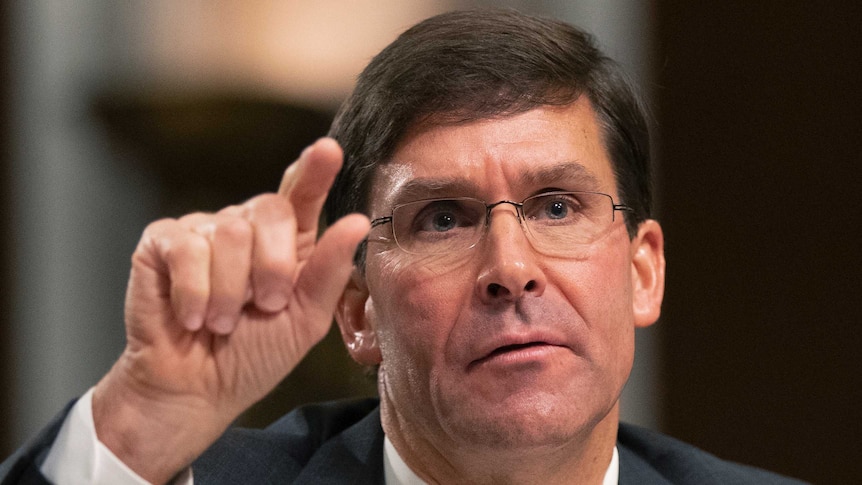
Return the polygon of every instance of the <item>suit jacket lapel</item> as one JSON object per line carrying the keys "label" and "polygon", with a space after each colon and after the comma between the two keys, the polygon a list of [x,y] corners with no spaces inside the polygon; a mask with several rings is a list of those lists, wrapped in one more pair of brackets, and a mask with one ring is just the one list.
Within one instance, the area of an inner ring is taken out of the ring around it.
{"label": "suit jacket lapel", "polygon": [[301,484],[342,483],[384,485],[383,453],[384,434],[380,423],[380,412],[378,408],[355,424],[323,445],[312,457],[294,483]]}
{"label": "suit jacket lapel", "polygon": [[657,471],[653,465],[622,443],[618,442],[617,445],[619,453],[620,466],[619,475],[619,485],[669,485],[673,483],[669,481]]}

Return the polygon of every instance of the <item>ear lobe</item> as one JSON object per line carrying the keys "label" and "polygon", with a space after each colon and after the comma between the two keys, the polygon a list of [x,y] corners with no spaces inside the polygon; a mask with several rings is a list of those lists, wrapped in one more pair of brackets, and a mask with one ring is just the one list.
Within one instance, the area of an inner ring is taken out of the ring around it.
{"label": "ear lobe", "polygon": [[647,220],[640,224],[637,235],[632,242],[632,273],[633,311],[636,327],[646,327],[656,322],[660,314],[660,309],[664,294],[665,274],[664,242],[662,229],[656,220]]}
{"label": "ear lobe", "polygon": [[371,366],[379,364],[382,360],[373,319],[373,307],[364,278],[355,267],[353,273],[336,307],[335,318],[348,351],[353,359],[360,364]]}

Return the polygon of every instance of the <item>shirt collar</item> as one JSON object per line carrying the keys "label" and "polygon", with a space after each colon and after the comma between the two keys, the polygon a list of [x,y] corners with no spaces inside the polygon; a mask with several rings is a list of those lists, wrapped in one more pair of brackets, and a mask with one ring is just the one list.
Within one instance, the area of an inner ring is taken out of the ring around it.
{"label": "shirt collar", "polygon": [[[385,485],[428,485],[420,478],[408,467],[387,436],[384,438],[384,469]],[[618,485],[619,479],[619,455],[617,447],[615,446],[613,452],[612,458],[603,479],[602,485]]]}

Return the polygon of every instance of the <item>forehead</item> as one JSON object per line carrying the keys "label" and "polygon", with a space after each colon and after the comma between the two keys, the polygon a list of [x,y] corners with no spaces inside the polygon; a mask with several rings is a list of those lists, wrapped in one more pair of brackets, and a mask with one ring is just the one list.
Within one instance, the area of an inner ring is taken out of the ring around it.
{"label": "forehead", "polygon": [[486,200],[521,199],[544,189],[600,191],[616,196],[615,178],[594,110],[586,98],[564,107],[542,107],[513,116],[475,121],[461,124],[438,125],[426,123],[412,128],[397,147],[390,161],[378,167],[372,185],[370,208],[373,213],[389,210],[395,204],[429,197],[470,196]]}

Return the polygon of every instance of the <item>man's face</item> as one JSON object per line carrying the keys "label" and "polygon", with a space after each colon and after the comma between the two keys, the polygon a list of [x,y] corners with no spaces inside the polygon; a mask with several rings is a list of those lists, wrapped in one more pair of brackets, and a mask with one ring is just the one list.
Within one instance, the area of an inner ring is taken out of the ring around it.
{"label": "man's face", "polygon": [[[643,245],[640,234],[631,241],[619,212],[609,229],[570,258],[555,258],[536,253],[521,226],[514,207],[506,203],[493,209],[486,234],[475,247],[457,255],[420,255],[404,253],[391,238],[391,223],[373,229],[368,248],[362,305],[356,305],[365,329],[375,335],[381,358],[380,387],[386,433],[410,432],[455,446],[509,446],[554,445],[593,428],[613,412],[633,361],[635,325],[648,325],[656,319],[661,296],[644,313],[638,258]],[[491,203],[502,200],[518,201],[548,190],[604,192],[620,203],[610,161],[602,142],[594,111],[584,98],[569,106],[541,108],[511,117],[444,126],[424,125],[411,130],[395,151],[391,162],[378,168],[369,204],[373,218],[388,215],[396,204],[429,197],[473,197]],[[661,230],[652,223],[659,245],[648,250],[661,252]]]}

